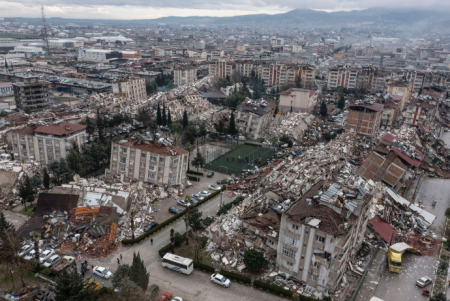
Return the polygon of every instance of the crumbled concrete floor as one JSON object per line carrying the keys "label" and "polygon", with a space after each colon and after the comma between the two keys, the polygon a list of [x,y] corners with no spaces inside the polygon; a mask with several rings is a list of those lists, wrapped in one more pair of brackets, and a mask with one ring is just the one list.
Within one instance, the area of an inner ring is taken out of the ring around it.
{"label": "crumbled concrete floor", "polygon": [[360,289],[357,294],[355,301],[365,301],[370,299],[374,295],[381,278],[385,271],[387,267],[386,262],[386,251],[379,249],[364,279]]}
{"label": "crumbled concrete floor", "polygon": [[29,218],[28,216],[15,212],[10,211],[8,210],[4,210],[3,213],[7,221],[11,223],[15,226],[16,229],[19,229]]}

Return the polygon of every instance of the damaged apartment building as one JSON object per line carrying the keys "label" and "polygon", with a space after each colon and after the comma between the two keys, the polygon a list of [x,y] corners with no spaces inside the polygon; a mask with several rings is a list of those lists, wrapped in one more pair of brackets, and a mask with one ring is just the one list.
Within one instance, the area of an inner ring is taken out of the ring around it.
{"label": "damaged apartment building", "polygon": [[362,243],[369,218],[369,204],[373,196],[360,187],[350,188],[345,187],[340,184],[321,180],[317,183],[286,211],[282,214],[277,254],[277,265],[281,272],[285,272],[299,281],[309,286],[314,287],[319,291],[327,294],[336,290],[345,272],[351,265],[351,261],[355,256]]}

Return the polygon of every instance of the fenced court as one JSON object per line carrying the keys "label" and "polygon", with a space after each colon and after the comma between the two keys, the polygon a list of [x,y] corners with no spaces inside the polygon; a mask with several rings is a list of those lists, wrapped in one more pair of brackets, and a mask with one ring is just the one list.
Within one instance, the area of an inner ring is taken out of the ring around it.
{"label": "fenced court", "polygon": [[275,152],[273,149],[244,144],[233,150],[219,157],[205,166],[205,168],[211,170],[227,174],[231,174],[240,175],[244,169],[253,169],[255,165],[259,166],[265,163],[269,159],[270,159]]}

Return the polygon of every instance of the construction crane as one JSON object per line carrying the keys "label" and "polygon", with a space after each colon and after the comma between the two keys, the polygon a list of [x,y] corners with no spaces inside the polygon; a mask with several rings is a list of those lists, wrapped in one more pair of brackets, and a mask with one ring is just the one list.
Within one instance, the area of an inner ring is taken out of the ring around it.
{"label": "construction crane", "polygon": [[49,36],[47,24],[45,16],[44,7],[45,6],[41,5],[42,19],[42,24],[43,28],[42,29],[42,33],[44,44],[45,51],[50,55]]}

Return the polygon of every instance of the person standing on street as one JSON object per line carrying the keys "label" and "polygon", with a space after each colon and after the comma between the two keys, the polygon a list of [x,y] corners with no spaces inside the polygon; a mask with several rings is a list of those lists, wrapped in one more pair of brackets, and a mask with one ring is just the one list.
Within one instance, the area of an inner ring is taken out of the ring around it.
{"label": "person standing on street", "polygon": [[151,242],[151,245],[153,245],[153,239],[151,237],[151,241],[150,239]]}
{"label": "person standing on street", "polygon": [[120,261],[118,257],[117,259],[118,265],[120,265]]}

